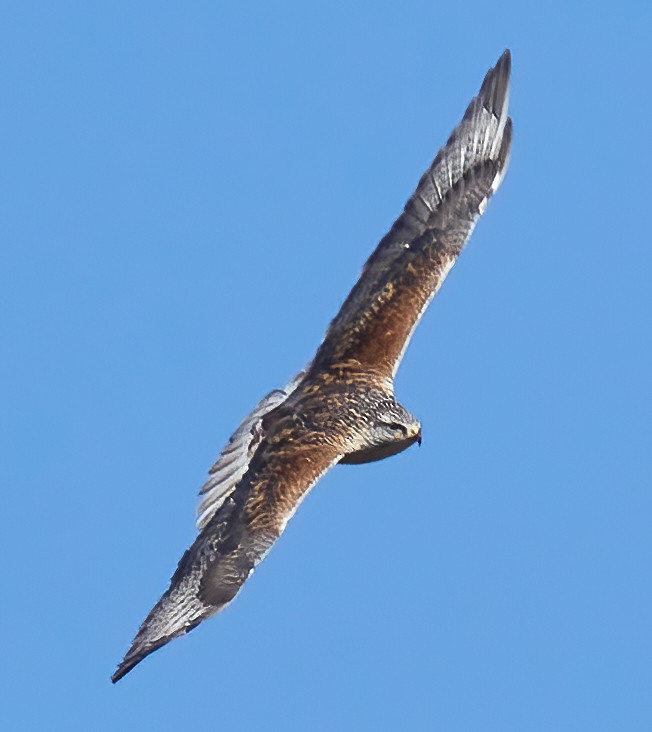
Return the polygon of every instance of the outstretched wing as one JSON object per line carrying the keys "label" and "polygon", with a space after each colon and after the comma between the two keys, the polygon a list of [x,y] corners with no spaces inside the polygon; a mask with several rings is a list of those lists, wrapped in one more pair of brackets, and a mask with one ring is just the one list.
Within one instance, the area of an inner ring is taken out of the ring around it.
{"label": "outstretched wing", "polygon": [[257,564],[264,558],[307,493],[323,474],[343,456],[318,433],[308,437],[289,414],[276,421],[256,450],[245,473],[183,556],[167,590],[149,614],[136,635],[128,652],[112,677],[113,682],[118,681],[145,657],[173,639],[190,631],[206,618],[220,611],[232,601]]}
{"label": "outstretched wing", "polygon": [[479,93],[471,102],[462,119],[421,180],[401,215],[368,260],[360,278],[331,325],[313,363],[313,370],[334,368],[341,365],[373,371],[388,380],[393,378],[414,328],[467,241],[490,196],[496,191],[505,173],[511,144],[511,119],[507,117],[509,81],[511,61],[509,51],[505,51],[494,68],[487,73]]}
{"label": "outstretched wing", "polygon": [[276,389],[265,396],[242,422],[231,437],[215,463],[209,471],[209,478],[199,491],[201,498],[197,511],[197,526],[200,530],[204,528],[246,472],[250,461],[263,436],[262,420],[267,414],[286,400],[299,384],[305,373],[302,371],[282,389]]}

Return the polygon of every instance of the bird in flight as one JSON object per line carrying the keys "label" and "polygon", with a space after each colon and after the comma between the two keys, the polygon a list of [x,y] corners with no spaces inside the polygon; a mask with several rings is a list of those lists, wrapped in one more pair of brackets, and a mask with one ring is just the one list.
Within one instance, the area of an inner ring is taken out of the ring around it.
{"label": "bird in flight", "polygon": [[421,441],[421,423],[394,398],[394,379],[404,351],[419,320],[458,257],[492,194],[496,191],[505,175],[512,137],[512,122],[507,113],[511,56],[506,50],[486,77],[461,120],[420,181],[401,214],[366,263],[360,277],[329,328],[311,363],[285,387],[267,394],[231,436],[200,491],[196,540],[182,557],[167,589],[146,618],[111,680],[118,681],[148,655],[226,607],[271,548],[307,493],[329,469],[338,463],[365,463],[391,456]]}

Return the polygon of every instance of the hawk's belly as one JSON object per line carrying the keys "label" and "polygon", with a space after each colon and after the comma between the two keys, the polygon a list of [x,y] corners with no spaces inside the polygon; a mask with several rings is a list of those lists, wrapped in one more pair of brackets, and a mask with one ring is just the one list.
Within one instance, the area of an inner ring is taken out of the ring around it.
{"label": "hawk's belly", "polygon": [[415,436],[379,445],[353,452],[343,457],[339,462],[343,464],[360,464],[380,460],[398,453],[406,449],[415,442],[419,438]]}

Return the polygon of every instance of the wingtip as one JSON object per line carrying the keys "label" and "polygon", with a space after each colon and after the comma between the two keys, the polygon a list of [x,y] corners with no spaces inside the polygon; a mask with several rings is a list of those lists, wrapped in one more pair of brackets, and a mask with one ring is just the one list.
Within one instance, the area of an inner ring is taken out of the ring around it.
{"label": "wingtip", "polygon": [[496,65],[487,72],[480,89],[479,96],[484,106],[491,112],[500,118],[506,111],[508,103],[510,78],[511,74],[511,53],[509,49],[506,49],[497,61]]}
{"label": "wingtip", "polygon": [[129,651],[117,667],[111,678],[112,683],[114,684],[124,677],[127,674],[146,657],[159,648],[157,647],[150,647],[136,652]]}
{"label": "wingtip", "polygon": [[129,665],[123,662],[116,668],[116,671],[112,674],[111,679],[112,684],[115,684],[127,674],[135,666],[137,662]]}
{"label": "wingtip", "polygon": [[113,674],[112,673],[111,680],[112,684],[115,684],[134,668],[138,661],[134,661],[130,663],[123,661],[118,666]]}
{"label": "wingtip", "polygon": [[505,78],[508,80],[511,74],[512,57],[510,49],[506,48],[501,55],[493,68],[490,70],[488,75],[492,73],[498,78]]}

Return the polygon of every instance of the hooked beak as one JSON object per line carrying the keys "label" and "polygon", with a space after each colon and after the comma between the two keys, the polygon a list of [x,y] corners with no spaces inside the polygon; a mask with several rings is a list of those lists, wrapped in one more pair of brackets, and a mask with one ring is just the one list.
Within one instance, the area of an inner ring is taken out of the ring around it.
{"label": "hooked beak", "polygon": [[421,429],[420,429],[416,437],[416,441],[419,446],[421,446],[422,442],[422,433]]}

